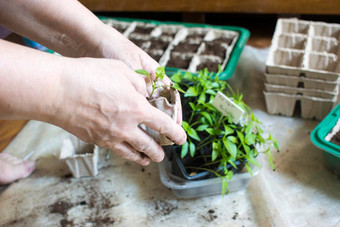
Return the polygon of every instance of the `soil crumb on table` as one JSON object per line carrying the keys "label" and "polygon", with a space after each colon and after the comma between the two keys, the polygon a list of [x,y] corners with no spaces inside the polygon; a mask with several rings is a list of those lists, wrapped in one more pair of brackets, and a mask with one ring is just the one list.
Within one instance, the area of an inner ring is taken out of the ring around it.
{"label": "soil crumb on table", "polygon": [[58,201],[56,202],[52,205],[50,206],[51,210],[50,212],[53,213],[58,213],[64,215],[66,215],[68,210],[71,208],[72,208],[72,204],[71,204],[67,202],[62,201]]}

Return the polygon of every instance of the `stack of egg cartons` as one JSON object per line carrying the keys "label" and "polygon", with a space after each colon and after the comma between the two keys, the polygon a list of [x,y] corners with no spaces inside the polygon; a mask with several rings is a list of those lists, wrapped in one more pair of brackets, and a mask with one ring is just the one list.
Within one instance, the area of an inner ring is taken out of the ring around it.
{"label": "stack of egg cartons", "polygon": [[294,18],[292,19],[279,19],[277,23],[275,32],[273,37],[266,64],[266,80],[264,93],[266,102],[267,110],[270,114],[280,114],[286,116],[292,116],[297,102],[300,101],[301,107],[301,115],[303,118],[322,119],[329,113],[333,106],[337,101],[340,70],[340,64],[339,60],[340,54],[340,25],[320,22],[303,21]]}

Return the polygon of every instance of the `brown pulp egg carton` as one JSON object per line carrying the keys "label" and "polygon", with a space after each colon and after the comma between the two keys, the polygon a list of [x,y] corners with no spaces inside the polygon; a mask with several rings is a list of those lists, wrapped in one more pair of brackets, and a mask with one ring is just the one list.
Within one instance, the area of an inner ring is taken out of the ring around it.
{"label": "brown pulp egg carton", "polygon": [[332,81],[337,81],[340,75],[339,56],[340,58],[340,47],[339,43],[340,39],[340,24],[330,24],[319,22],[313,22],[294,19],[279,19],[277,23],[268,56],[266,64],[266,70],[268,74],[277,74],[295,76],[303,76],[310,78]]}
{"label": "brown pulp egg carton", "polygon": [[264,93],[268,112],[272,114],[281,114],[287,116],[292,116],[297,101],[301,101],[301,114],[303,118],[312,118],[321,119],[327,115],[337,100],[340,71],[339,56],[340,58],[340,25],[336,24],[330,24],[319,22],[304,21],[293,18],[294,19],[279,19],[277,23],[266,63],[266,81]]}
{"label": "brown pulp egg carton", "polygon": [[64,161],[67,165],[70,171],[75,178],[90,176],[96,176],[98,173],[98,165],[99,147],[92,145],[86,143],[75,137],[71,137],[64,140],[61,149],[59,159]]}
{"label": "brown pulp egg carton", "polygon": [[332,99],[320,98],[311,96],[307,96],[292,94],[281,93],[275,92],[268,92],[264,91],[264,95],[265,97],[267,110],[269,114],[277,114],[290,117],[293,116],[297,101],[300,101],[301,105],[301,115],[303,118],[310,119],[322,120],[331,110],[333,106],[336,101],[336,97]]}
{"label": "brown pulp egg carton", "polygon": [[206,67],[211,71],[218,72],[218,64],[223,68],[227,65],[229,57],[239,36],[239,32],[211,28],[193,27],[188,27],[178,24],[164,24],[158,25],[150,23],[138,22],[128,22],[111,19],[107,19],[103,22],[115,28],[119,28],[126,37],[146,52],[163,66],[185,70],[186,71],[195,72]]}

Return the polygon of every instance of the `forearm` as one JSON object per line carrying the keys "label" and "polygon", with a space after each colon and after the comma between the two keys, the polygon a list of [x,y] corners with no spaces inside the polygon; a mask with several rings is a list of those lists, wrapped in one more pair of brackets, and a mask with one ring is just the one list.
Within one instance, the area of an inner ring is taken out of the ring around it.
{"label": "forearm", "polygon": [[0,40],[0,119],[34,119],[48,122],[52,116],[56,114],[60,105],[59,98],[61,94],[60,87],[62,71],[65,64],[62,57],[52,55],[41,52],[15,44]]}
{"label": "forearm", "polygon": [[41,44],[66,56],[83,57],[81,56],[102,57],[99,46],[101,45],[98,37],[102,36],[106,29],[106,26],[93,14],[76,0],[60,0],[56,1],[36,0],[20,0],[10,1],[0,0],[0,24],[17,33],[40,43]]}

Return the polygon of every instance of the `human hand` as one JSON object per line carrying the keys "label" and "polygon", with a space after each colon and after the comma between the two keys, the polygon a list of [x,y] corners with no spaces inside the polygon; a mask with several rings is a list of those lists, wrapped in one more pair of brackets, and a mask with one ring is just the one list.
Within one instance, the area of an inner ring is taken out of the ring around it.
{"label": "human hand", "polygon": [[111,149],[116,152],[119,156],[136,162],[142,165],[148,165],[151,160],[158,162],[164,158],[164,153],[161,147],[143,130],[138,125],[143,124],[148,127],[165,135],[177,144],[183,144],[186,140],[186,135],[181,126],[177,124],[167,115],[161,111],[151,106],[146,99],[147,93],[145,81],[126,65],[119,60],[79,58],[80,59],[68,59],[65,63],[66,73],[62,76],[60,96],[56,104],[57,108],[58,116],[50,118],[51,123],[58,125],[86,142],[94,144]]}
{"label": "human hand", "polygon": [[[148,54],[138,47],[132,42],[125,37],[120,33],[114,29],[108,26],[104,26],[106,27],[101,30],[105,31],[98,36],[98,40],[100,36],[101,41],[98,50],[92,50],[94,51],[93,55],[100,53],[101,57],[112,59],[117,59],[122,61],[132,69],[134,70],[139,69],[143,69],[147,71],[151,76],[154,81],[156,76],[155,74],[156,68],[160,66],[158,62],[151,58]],[[182,112],[181,101],[178,93],[176,97],[177,109],[177,122],[180,126],[182,122]],[[151,84],[149,77],[139,74],[137,75],[143,77],[146,82],[147,86],[148,93],[150,94],[152,89]],[[171,81],[166,75],[161,82],[166,85],[170,85]]]}

